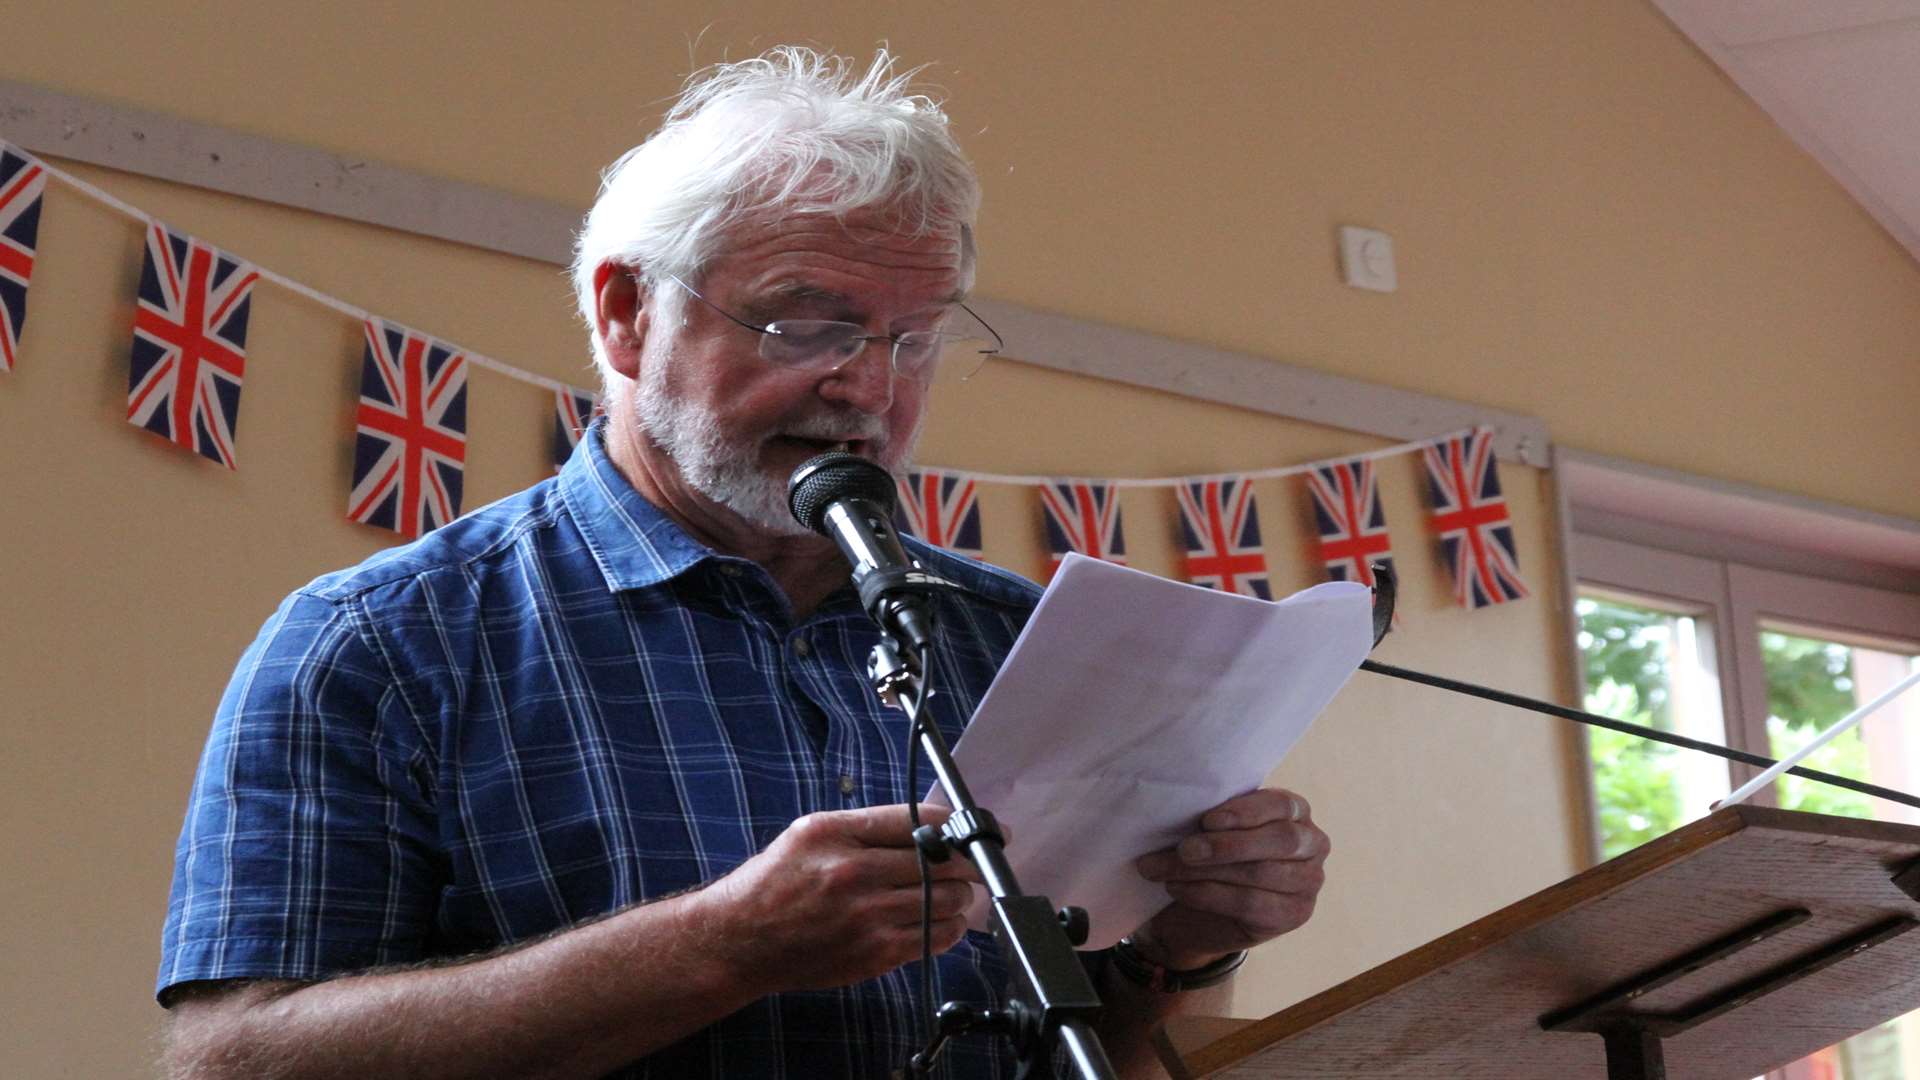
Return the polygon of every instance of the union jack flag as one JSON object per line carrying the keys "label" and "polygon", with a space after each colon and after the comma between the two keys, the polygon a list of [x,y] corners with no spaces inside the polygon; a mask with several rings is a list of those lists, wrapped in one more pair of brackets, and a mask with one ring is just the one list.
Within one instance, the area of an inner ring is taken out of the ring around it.
{"label": "union jack flag", "polygon": [[896,510],[896,526],[937,547],[977,558],[982,553],[981,529],[977,499],[977,484],[971,476],[942,470],[908,470],[896,479],[899,498]]}
{"label": "union jack flag", "polygon": [[1372,566],[1376,562],[1392,565],[1389,537],[1379,496],[1375,467],[1371,460],[1353,460],[1316,466],[1305,475],[1312,496],[1319,537],[1319,553],[1328,569],[1331,580],[1351,580],[1372,587],[1376,584]]}
{"label": "union jack flag", "polygon": [[1250,479],[1241,478],[1182,482],[1176,490],[1182,514],[1181,525],[1186,554],[1186,576],[1194,584],[1269,600],[1272,596]]}
{"label": "union jack flag", "polygon": [[1118,492],[1114,485],[1080,481],[1042,483],[1039,490],[1045,513],[1045,524],[1050,554],[1048,576],[1056,573],[1065,555],[1070,551],[1122,565],[1126,564]]}
{"label": "union jack flag", "polygon": [[569,387],[555,391],[556,410],[552,444],[553,466],[557,473],[573,452],[585,430],[600,410],[596,396],[589,391]]}
{"label": "union jack flag", "polygon": [[0,142],[0,372],[10,372],[14,368],[20,334],[26,317],[27,292],[35,261],[38,225],[46,182],[45,168],[37,161]]}
{"label": "union jack flag", "polygon": [[129,373],[128,421],[232,469],[236,467],[234,444],[244,365],[251,292],[260,275],[251,265],[155,222],[148,229],[135,321]]}
{"label": "union jack flag", "polygon": [[1516,550],[1508,510],[1500,488],[1492,448],[1492,430],[1481,428],[1466,436],[1440,440],[1423,448],[1433,510],[1430,518],[1454,577],[1455,601],[1464,607],[1477,608],[1524,598],[1530,593],[1518,574]]}
{"label": "union jack flag", "polygon": [[368,320],[365,325],[366,346],[358,411],[354,476],[348,514],[352,520],[392,530],[413,539],[458,517],[463,489],[466,415],[466,357],[452,347],[384,320]]}

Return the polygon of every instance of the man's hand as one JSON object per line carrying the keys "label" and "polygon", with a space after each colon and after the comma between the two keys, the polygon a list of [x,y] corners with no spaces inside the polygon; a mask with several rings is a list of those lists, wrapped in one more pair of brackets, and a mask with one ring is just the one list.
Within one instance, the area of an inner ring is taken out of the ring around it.
{"label": "man's hand", "polygon": [[1137,946],[1151,960],[1173,969],[1190,969],[1296,929],[1309,919],[1324,881],[1323,864],[1330,850],[1329,837],[1310,821],[1310,807],[1303,797],[1280,789],[1262,789],[1228,800],[1201,816],[1201,830],[1175,846],[1142,856],[1136,863],[1145,878],[1164,883],[1174,901],[1133,936]]}
{"label": "man's hand", "polygon": [[[737,978],[763,992],[843,986],[875,977],[921,956],[921,886],[905,804],[808,815],[796,820],[765,850],[689,899],[697,899],[709,947]],[[974,867],[959,857],[930,866],[933,879],[932,934],[936,954],[952,948],[966,932],[964,912],[973,895]],[[922,824],[941,825],[951,811],[924,803],[919,807]]]}

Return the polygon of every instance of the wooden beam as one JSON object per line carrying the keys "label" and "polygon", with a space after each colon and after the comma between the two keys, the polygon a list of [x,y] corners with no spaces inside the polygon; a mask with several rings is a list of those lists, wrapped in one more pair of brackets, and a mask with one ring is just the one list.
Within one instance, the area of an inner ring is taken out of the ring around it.
{"label": "wooden beam", "polygon": [[573,208],[269,138],[63,94],[0,79],[0,137],[34,153],[118,169],[122,171],[563,265],[570,261],[572,236],[583,215]]}

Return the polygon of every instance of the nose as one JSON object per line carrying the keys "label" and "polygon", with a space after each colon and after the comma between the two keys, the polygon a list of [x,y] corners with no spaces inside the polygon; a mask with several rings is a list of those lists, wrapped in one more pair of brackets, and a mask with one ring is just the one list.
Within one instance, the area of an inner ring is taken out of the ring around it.
{"label": "nose", "polygon": [[872,416],[887,413],[893,401],[895,375],[892,364],[894,343],[889,339],[882,337],[867,341],[860,353],[831,372],[820,384],[819,393],[823,398],[844,403]]}

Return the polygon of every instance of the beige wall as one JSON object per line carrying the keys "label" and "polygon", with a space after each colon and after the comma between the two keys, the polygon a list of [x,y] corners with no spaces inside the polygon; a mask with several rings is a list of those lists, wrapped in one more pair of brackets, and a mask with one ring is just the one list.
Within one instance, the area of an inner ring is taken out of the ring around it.
{"label": "beige wall", "polygon": [[[598,167],[645,131],[688,64],[799,39],[859,49],[887,37],[911,60],[933,60],[988,189],[981,290],[987,295],[1542,416],[1559,442],[1918,518],[1920,492],[1885,482],[1866,462],[1912,460],[1920,438],[1898,413],[1919,398],[1920,280],[1911,261],[1645,5],[1616,1],[1475,4],[1013,5],[758,7],[470,4],[459,9],[260,5],[215,16],[128,6],[107,18],[43,2],[9,8],[9,38],[39,43],[0,58],[0,76],[584,205]],[[0,987],[0,1070],[23,1076],[140,1074],[158,1013],[148,997],[174,836],[194,758],[232,660],[286,589],[381,545],[381,535],[343,521],[358,333],[351,321],[264,284],[256,294],[237,474],[164,447],[121,420],[138,227],[57,187],[50,194],[20,371],[0,379],[0,507],[10,528],[0,575],[0,811],[6,821],[0,907],[10,915]],[[1337,843],[1323,910],[1309,928],[1258,955],[1238,1005],[1263,1013],[1567,874],[1581,861],[1568,737],[1539,720],[1360,675],[1279,775],[1312,796]],[[92,169],[74,170],[131,202],[318,289],[558,379],[586,382],[579,332],[556,268]],[[1280,464],[1378,446],[1364,437],[1012,364],[999,364],[940,404],[922,458],[981,471],[1161,475]],[[1406,621],[1381,658],[1538,694],[1564,693],[1550,489],[1542,473],[1505,468],[1533,601],[1472,615],[1447,608],[1440,571],[1420,535],[1413,459],[1385,465],[1387,507],[1406,580]],[[469,507],[542,476],[547,402],[539,389],[473,372]],[[1343,289],[1332,261],[1333,228],[1346,221],[1389,229],[1400,252],[1402,291],[1389,297]],[[1272,482],[1260,490],[1281,589],[1312,581],[1298,489]],[[1036,513],[1016,488],[985,493],[992,558],[1037,571]],[[1172,569],[1171,508],[1163,493],[1128,492],[1126,510],[1138,566]],[[126,58],[160,42],[192,76],[162,79]]]}
{"label": "beige wall", "polygon": [[[911,61],[929,61],[986,182],[984,294],[1541,416],[1559,441],[1575,447],[1920,518],[1920,486],[1889,484],[1858,463],[1920,453],[1920,434],[1901,414],[1920,394],[1920,269],[1644,0],[1345,2],[845,4],[583,2],[555,8],[493,0],[451,6],[342,0],[324,5],[75,5],[19,0],[9,6],[10,48],[0,76],[232,126],[584,207],[598,169],[648,129],[689,65],[748,54],[778,41],[811,41],[859,51],[887,39]],[[1389,230],[1401,261],[1401,292],[1383,297],[1338,285],[1332,231],[1341,222]],[[158,42],[188,76],[161,79],[126,59]]]}

